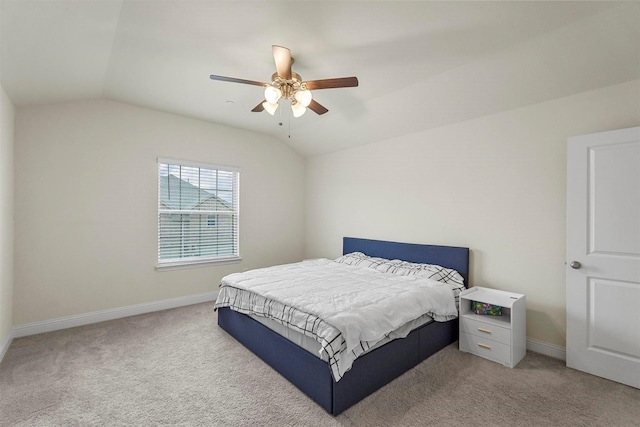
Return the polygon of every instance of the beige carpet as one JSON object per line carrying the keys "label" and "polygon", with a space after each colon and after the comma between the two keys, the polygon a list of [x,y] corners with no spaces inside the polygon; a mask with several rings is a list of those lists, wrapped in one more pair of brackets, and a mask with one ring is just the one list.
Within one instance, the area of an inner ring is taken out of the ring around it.
{"label": "beige carpet", "polygon": [[335,418],[328,414],[216,325],[216,313],[208,303],[28,337],[15,339],[0,366],[0,426],[115,426],[124,425],[147,426],[169,425],[192,426],[586,426],[640,426],[640,390],[622,385],[566,368],[561,361],[530,352],[514,370],[459,351],[456,345],[451,345]]}

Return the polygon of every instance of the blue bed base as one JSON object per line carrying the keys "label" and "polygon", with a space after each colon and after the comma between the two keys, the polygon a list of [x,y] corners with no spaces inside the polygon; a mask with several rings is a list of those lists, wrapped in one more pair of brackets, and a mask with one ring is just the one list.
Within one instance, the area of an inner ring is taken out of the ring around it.
{"label": "blue bed base", "polygon": [[[351,369],[338,382],[334,382],[328,364],[250,317],[227,308],[218,308],[218,325],[253,352],[331,414],[337,415],[418,364],[436,352],[458,339],[458,319],[447,322],[432,322],[414,330],[405,338],[392,341],[356,359]],[[469,248],[411,244],[344,237],[343,254],[359,251],[371,256],[434,264],[456,269],[468,282],[468,272]]]}

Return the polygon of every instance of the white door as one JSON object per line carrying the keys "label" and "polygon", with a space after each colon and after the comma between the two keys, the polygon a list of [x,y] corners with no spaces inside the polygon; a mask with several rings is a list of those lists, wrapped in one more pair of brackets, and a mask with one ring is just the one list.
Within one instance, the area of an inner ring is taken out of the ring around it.
{"label": "white door", "polygon": [[566,283],[567,336],[567,366],[631,386],[640,388],[640,127],[568,138],[567,206],[567,260]]}

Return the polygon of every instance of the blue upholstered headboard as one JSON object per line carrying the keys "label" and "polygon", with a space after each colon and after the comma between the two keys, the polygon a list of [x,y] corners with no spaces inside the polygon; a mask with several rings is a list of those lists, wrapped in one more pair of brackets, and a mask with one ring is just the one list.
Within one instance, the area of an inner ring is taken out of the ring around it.
{"label": "blue upholstered headboard", "polygon": [[448,268],[454,269],[460,273],[464,279],[465,286],[469,287],[469,248],[393,242],[347,237],[343,237],[343,254],[354,252],[362,252],[370,256],[391,259],[398,259],[411,262],[435,264]]}

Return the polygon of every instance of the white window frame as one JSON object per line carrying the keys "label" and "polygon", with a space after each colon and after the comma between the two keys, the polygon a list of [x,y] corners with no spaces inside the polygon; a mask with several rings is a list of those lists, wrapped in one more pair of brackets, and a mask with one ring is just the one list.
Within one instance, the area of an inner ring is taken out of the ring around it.
{"label": "white window frame", "polygon": [[[158,192],[157,209],[157,228],[158,232],[157,239],[157,261],[156,270],[160,271],[164,270],[205,266],[220,264],[234,263],[241,261],[239,241],[240,223],[239,201],[240,197],[240,170],[235,167],[211,164],[207,164],[188,161],[165,158],[157,158],[157,165]],[[185,215],[194,214],[205,215],[207,219],[209,215],[230,215],[235,219],[233,230],[234,241],[233,242],[234,253],[231,255],[225,255],[186,257],[181,257],[165,259],[161,259],[161,214],[172,214]],[[161,171],[162,165],[167,165],[196,168],[214,171],[232,172],[235,180],[232,186],[233,196],[233,213],[229,214],[228,211],[223,212],[212,210],[187,210],[165,209],[161,207]]]}

